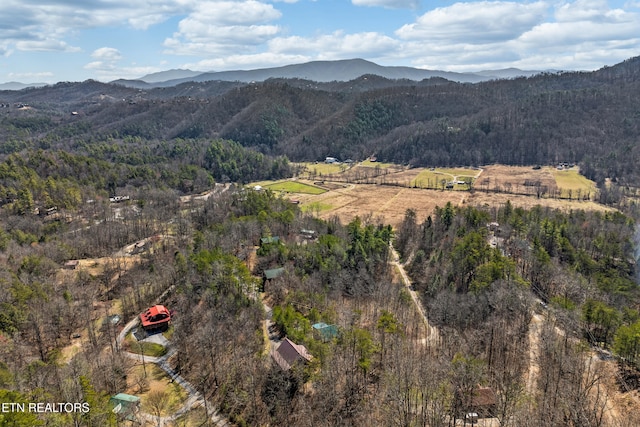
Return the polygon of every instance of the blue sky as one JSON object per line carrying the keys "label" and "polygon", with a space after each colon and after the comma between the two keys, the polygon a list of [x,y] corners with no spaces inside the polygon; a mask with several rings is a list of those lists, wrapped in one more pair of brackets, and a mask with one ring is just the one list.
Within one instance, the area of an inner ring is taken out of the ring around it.
{"label": "blue sky", "polygon": [[640,54],[640,0],[575,0],[489,1],[363,0],[54,0],[3,0],[0,4],[0,81],[45,82],[95,80],[110,81],[119,78],[137,78],[150,73],[176,68],[206,71],[262,68],[318,60],[362,58],[384,65],[401,65],[451,71],[474,71],[512,67],[539,70],[594,70]]}

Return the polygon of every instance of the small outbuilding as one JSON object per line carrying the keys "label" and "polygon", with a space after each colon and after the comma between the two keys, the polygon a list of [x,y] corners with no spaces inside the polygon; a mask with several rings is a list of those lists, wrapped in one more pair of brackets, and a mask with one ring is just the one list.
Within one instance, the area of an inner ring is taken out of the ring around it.
{"label": "small outbuilding", "polygon": [[64,269],[73,270],[77,269],[77,268],[79,265],[79,260],[69,260],[64,263]]}
{"label": "small outbuilding", "polygon": [[140,408],[140,397],[123,393],[118,393],[110,398],[109,403],[112,407],[112,411],[116,414],[119,419],[132,421],[136,421],[136,415]]}
{"label": "small outbuilding", "polygon": [[338,337],[339,333],[337,325],[329,325],[320,321],[319,323],[313,324],[312,327],[314,335],[320,339],[321,341],[326,342]]}
{"label": "small outbuilding", "polygon": [[260,240],[261,247],[262,245],[273,244],[277,244],[281,241],[280,240],[279,236],[269,236],[265,237],[262,237]]}

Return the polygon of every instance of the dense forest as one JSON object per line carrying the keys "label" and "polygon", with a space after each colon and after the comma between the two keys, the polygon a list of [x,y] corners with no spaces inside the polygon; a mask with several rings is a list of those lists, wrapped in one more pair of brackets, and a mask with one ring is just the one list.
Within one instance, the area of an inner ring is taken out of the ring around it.
{"label": "dense forest", "polygon": [[[616,386],[608,384],[595,350],[612,352],[634,365],[638,360],[638,290],[633,278],[632,221],[620,213],[564,212],[539,207],[527,210],[506,205],[489,209],[446,205],[418,225],[411,210],[398,230],[368,218],[356,218],[348,224],[319,220],[271,193],[231,188],[185,209],[175,193],[149,192],[142,203],[117,204],[122,217],[114,218],[110,204],[95,206],[92,225],[21,215],[4,209],[2,260],[0,385],[2,401],[83,401],[91,404],[89,413],[52,414],[6,413],[3,419],[11,425],[114,425],[117,421],[108,404],[108,397],[134,386],[143,393],[147,376],[133,368],[140,363],[112,343],[120,327],[103,321],[108,305],[118,300],[119,315],[130,320],[159,298],[176,313],[170,338],[176,351],[169,363],[196,388],[235,425],[404,425],[449,426],[477,407],[473,396],[479,386],[496,394],[490,413],[501,425],[548,426],[638,425],[637,412],[633,407],[615,417],[604,410],[611,388],[634,387],[622,381]],[[283,371],[269,356],[270,341],[286,338],[307,348],[311,361]],[[129,268],[118,253],[121,247],[149,236],[160,236]],[[62,274],[60,267],[69,259],[108,257],[100,274],[81,269]],[[413,280],[413,288],[404,287],[395,265],[392,241]],[[427,328],[411,300],[410,291],[419,294],[431,325]],[[320,322],[336,326],[335,335],[321,336],[312,327]],[[263,332],[267,306],[273,315],[269,338]],[[282,268],[281,276],[264,283],[265,271]],[[79,351],[70,355],[66,349],[81,336]],[[532,357],[532,333],[539,341]],[[312,240],[300,230],[314,230]],[[189,425],[185,418],[175,425]]]}
{"label": "dense forest", "polygon": [[[500,426],[637,426],[640,422],[636,393],[640,388],[640,310],[637,258],[637,207],[632,200],[623,211],[608,207],[599,212],[515,207],[510,202],[481,206],[445,204],[426,217],[410,210],[396,229],[372,216],[325,219],[277,194],[243,185],[250,182],[291,177],[297,173],[293,160],[321,160],[326,156],[360,159],[375,154],[379,159],[418,166],[478,165],[497,162],[520,165],[578,162],[582,172],[599,183],[602,202],[613,204],[639,187],[638,160],[640,59],[590,73],[563,73],[473,84],[457,84],[437,78],[414,83],[366,76],[351,82],[320,83],[276,79],[262,83],[204,82],[159,89],[141,90],[89,81],[0,94],[0,426],[224,425],[367,426],[454,426],[489,417]],[[171,309],[171,325],[153,342],[140,342],[130,327],[146,309],[161,304]],[[22,411],[14,407],[35,402],[88,403],[89,411]],[[124,392],[143,396],[141,412],[115,414],[110,397]],[[291,362],[277,349],[284,345],[299,355]]]}

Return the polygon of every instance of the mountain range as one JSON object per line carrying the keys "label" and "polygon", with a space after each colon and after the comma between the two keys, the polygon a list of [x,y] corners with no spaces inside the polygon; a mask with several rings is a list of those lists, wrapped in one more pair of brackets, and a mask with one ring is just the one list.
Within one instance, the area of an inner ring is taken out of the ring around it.
{"label": "mountain range", "polygon": [[[374,75],[393,80],[408,80],[417,81],[437,77],[461,83],[475,83],[490,80],[532,76],[542,71],[537,71],[512,68],[465,73],[422,69],[403,66],[384,66],[362,59],[351,59],[331,61],[315,61],[278,67],[255,69],[251,70],[215,71],[204,72],[185,69],[175,69],[148,74],[137,79],[118,79],[111,82],[120,85],[142,89],[147,89],[161,87],[172,87],[188,82],[227,81],[225,82],[258,82],[276,78],[297,79],[309,80],[316,82],[344,82],[353,80],[364,75]],[[0,90],[19,90],[30,87],[43,87],[47,83],[32,83],[8,82],[0,84]]]}
{"label": "mountain range", "polygon": [[364,75],[374,75],[395,80],[403,79],[417,81],[437,77],[461,83],[475,83],[483,81],[534,75],[541,71],[527,71],[514,68],[499,70],[483,71],[475,73],[460,73],[444,71],[420,69],[402,66],[384,66],[362,59],[351,59],[331,61],[315,61],[278,67],[257,69],[214,72],[197,72],[189,70],[171,70],[147,75],[135,80],[120,79],[113,82],[127,86],[139,88],[168,87],[174,86],[187,82],[224,81],[251,82],[257,82],[275,78],[300,79],[318,82],[349,81]]}

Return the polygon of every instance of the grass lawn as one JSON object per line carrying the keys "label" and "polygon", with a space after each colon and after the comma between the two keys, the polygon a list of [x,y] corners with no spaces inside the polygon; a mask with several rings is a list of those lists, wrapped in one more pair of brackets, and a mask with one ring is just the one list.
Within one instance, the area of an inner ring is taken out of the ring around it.
{"label": "grass lawn", "polygon": [[326,211],[330,210],[334,207],[330,204],[321,202],[313,202],[309,203],[303,204],[301,208],[303,212],[312,212],[310,213]]}
{"label": "grass lawn", "polygon": [[432,171],[425,169],[418,174],[411,182],[409,185],[424,188],[441,188],[441,180],[449,181],[453,178],[448,175],[439,174],[434,171]]}
{"label": "grass lawn", "polygon": [[294,193],[298,193],[318,195],[326,192],[328,190],[311,185],[295,181],[283,181],[265,185],[263,187],[273,191],[278,191]]}
{"label": "grass lawn", "polygon": [[163,332],[164,337],[168,340],[170,341],[172,339],[175,329],[173,325],[171,325],[167,330]]}
{"label": "grass lawn", "polygon": [[277,192],[281,192],[300,193],[317,195],[326,192],[327,190],[310,184],[284,179],[285,180],[258,181],[247,184],[246,187],[252,189],[257,186]]}
{"label": "grass lawn", "polygon": [[[421,188],[441,189],[442,185],[441,181],[451,182],[453,179],[454,172],[456,172],[458,180],[464,180],[463,178],[470,175],[457,174],[462,171],[470,172],[472,170],[458,169],[439,169],[431,170],[425,169],[418,174],[411,182],[410,185]],[[467,190],[468,188],[466,185],[454,184],[454,190]]]}
{"label": "grass lawn", "polygon": [[160,357],[167,353],[167,349],[163,346],[156,343],[147,342],[143,342],[137,341],[130,332],[125,338],[124,345],[126,350],[132,353],[146,355],[144,356]]}
{"label": "grass lawn", "polygon": [[388,168],[396,165],[392,163],[372,162],[369,160],[365,160],[358,164],[360,165],[358,166],[375,168],[377,167],[382,168]]}
{"label": "grass lawn", "polygon": [[463,168],[438,168],[435,170],[443,173],[457,176],[459,180],[462,176],[476,177],[480,171],[478,170]]}
{"label": "grass lawn", "polygon": [[272,191],[285,191],[291,193],[316,194],[320,194],[328,192],[324,188],[316,187],[315,185],[305,184],[301,182],[295,181],[280,181],[272,184],[268,184],[263,187],[267,188]]}
{"label": "grass lawn", "polygon": [[[164,393],[163,403],[161,413],[162,416],[167,416],[172,414],[184,404],[188,396],[186,391],[178,384],[172,381],[170,377],[160,368],[156,364],[148,363],[144,365],[140,364],[133,367],[128,377],[132,379],[127,393],[140,397],[142,411],[151,414],[156,414],[150,403],[150,397],[153,392],[160,392]],[[144,384],[144,389],[140,390],[141,384]]]}
{"label": "grass lawn", "polygon": [[348,166],[344,164],[309,163],[302,163],[302,165],[306,167],[306,173],[312,174],[315,170],[315,175],[328,175],[342,173]]}
{"label": "grass lawn", "polygon": [[556,181],[556,185],[561,191],[563,197],[567,197],[570,190],[573,197],[578,197],[577,192],[580,191],[582,196],[591,193],[592,196],[597,190],[594,182],[581,175],[577,169],[563,170],[558,170],[553,167],[552,173]]}

